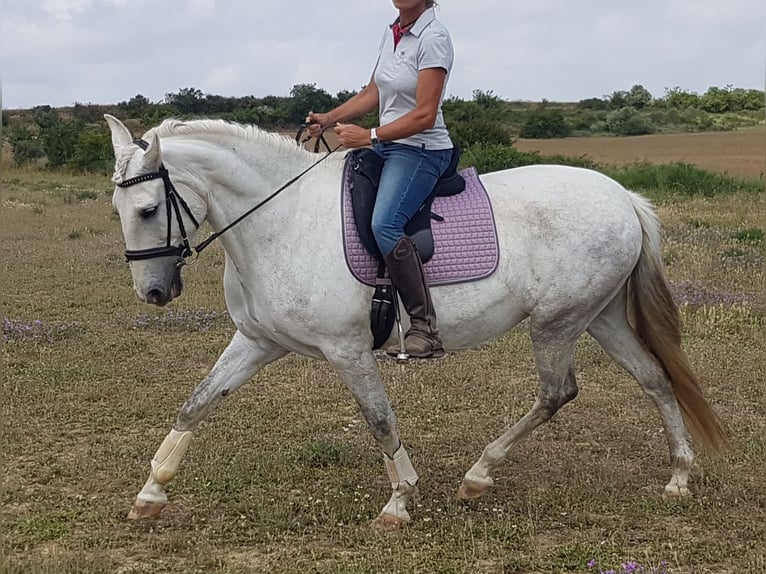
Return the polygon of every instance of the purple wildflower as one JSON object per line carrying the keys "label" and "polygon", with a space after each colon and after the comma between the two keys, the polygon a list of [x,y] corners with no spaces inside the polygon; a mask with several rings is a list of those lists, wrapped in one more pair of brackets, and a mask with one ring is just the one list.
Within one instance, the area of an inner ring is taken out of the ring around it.
{"label": "purple wildflower", "polygon": [[705,306],[733,306],[757,302],[757,295],[754,293],[721,291],[706,286],[702,283],[697,281],[679,281],[677,282],[671,282],[671,290],[676,304],[681,305],[687,305],[694,308]]}
{"label": "purple wildflower", "polygon": [[2,321],[3,339],[5,343],[52,343],[69,335],[81,327],[81,324],[77,322],[53,322],[47,323],[39,319],[34,320],[30,322],[20,319],[10,319],[4,316]]}

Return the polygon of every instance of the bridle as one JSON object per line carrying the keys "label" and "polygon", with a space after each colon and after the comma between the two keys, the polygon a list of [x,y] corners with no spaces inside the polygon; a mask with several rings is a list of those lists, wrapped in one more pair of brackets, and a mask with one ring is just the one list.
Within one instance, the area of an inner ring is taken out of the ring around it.
{"label": "bridle", "polygon": [[[186,264],[186,259],[193,255],[197,256],[215,240],[282,192],[340,148],[341,143],[331,150],[322,134],[320,138],[329,151],[320,159],[286,183],[262,201],[238,217],[219,231],[212,234],[206,239],[195,247],[191,247],[183,220],[181,209],[187,214],[197,230],[200,226],[186,202],[178,193],[170,178],[168,171],[161,162],[157,171],[137,176],[117,183],[117,187],[124,188],[156,179],[163,179],[167,220],[166,246],[162,247],[125,251],[125,257],[128,262],[171,256],[178,258],[177,266],[182,266]],[[181,233],[182,245],[173,246],[171,242],[171,235],[173,214],[177,222]],[[149,146],[148,142],[142,139],[138,139],[132,142],[146,152]],[[300,136],[307,126],[303,124],[296,137],[299,146],[307,140],[300,141]],[[318,151],[319,138],[314,151]]]}
{"label": "bridle", "polygon": [[[137,250],[125,250],[126,261],[137,261],[161,257],[174,256],[183,260],[193,254],[188,238],[179,204],[198,230],[199,224],[185,201],[178,193],[169,176],[169,172],[161,162],[158,171],[141,175],[128,179],[116,184],[119,188],[127,188],[137,184],[146,182],[161,178],[164,184],[165,202],[167,221],[166,246]],[[174,213],[180,230],[183,244],[174,247],[171,242],[172,218]],[[139,139],[132,142],[145,151],[149,145],[145,140]]]}

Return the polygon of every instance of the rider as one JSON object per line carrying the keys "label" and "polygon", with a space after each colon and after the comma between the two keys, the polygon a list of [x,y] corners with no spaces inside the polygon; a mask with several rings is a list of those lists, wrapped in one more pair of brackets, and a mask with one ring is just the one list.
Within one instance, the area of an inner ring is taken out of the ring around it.
{"label": "rider", "polygon": [[[441,107],[454,57],[450,35],[444,25],[435,17],[434,0],[392,0],[400,15],[391,26],[387,26],[379,51],[378,60],[369,83],[363,90],[341,105],[326,113],[308,112],[309,134],[316,136],[324,129],[333,126],[341,144],[348,149],[370,145],[385,160],[373,213],[372,227],[376,242],[410,319],[411,325],[405,340],[406,353],[415,358],[434,358],[444,356],[444,349],[438,333],[435,313],[420,257],[412,239],[405,235],[404,228],[430,194],[450,163],[453,145],[443,119]],[[344,122],[372,111],[378,107],[380,127],[368,129]],[[397,354],[399,349],[389,348],[388,354]]]}

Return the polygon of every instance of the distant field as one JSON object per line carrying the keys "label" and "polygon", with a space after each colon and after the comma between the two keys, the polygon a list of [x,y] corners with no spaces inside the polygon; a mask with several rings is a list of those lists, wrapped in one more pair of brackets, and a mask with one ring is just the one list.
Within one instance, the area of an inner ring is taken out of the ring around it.
{"label": "distant field", "polygon": [[538,140],[517,139],[514,146],[521,151],[536,151],[544,155],[586,156],[599,163],[618,166],[644,161],[652,163],[683,161],[711,171],[722,172],[738,177],[755,178],[763,177],[766,167],[766,131],[761,128],[731,132],[689,133],[685,134],[660,134],[630,137],[584,137]]}

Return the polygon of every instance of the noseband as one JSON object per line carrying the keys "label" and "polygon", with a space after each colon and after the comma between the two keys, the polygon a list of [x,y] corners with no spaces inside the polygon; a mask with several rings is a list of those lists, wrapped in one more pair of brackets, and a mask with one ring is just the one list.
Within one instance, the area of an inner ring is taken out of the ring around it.
{"label": "noseband", "polygon": [[[193,251],[189,242],[179,204],[194,224],[195,228],[199,228],[199,224],[185,201],[177,192],[164,165],[160,164],[158,171],[134,177],[117,184],[121,189],[156,179],[162,179],[164,186],[167,223],[166,246],[139,250],[126,250],[125,255],[128,262],[150,259],[159,257],[174,256],[183,259],[192,255]],[[181,233],[183,244],[174,247],[171,243],[172,217],[174,213]],[[145,151],[148,147],[148,143],[140,139],[133,142]]]}

